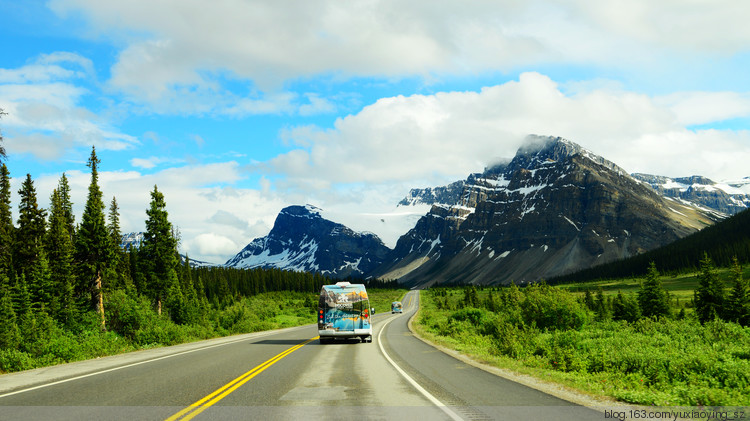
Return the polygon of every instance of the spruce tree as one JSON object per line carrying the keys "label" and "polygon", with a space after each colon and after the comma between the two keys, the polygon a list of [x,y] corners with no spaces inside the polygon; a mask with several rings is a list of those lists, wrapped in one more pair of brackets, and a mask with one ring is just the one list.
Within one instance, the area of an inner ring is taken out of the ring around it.
{"label": "spruce tree", "polygon": [[49,308],[52,301],[53,289],[51,283],[51,276],[44,247],[44,240],[46,229],[45,210],[38,207],[36,192],[31,177],[28,173],[19,192],[20,197],[18,227],[15,245],[15,254],[14,263],[16,267],[16,272],[25,276],[31,295],[32,306],[37,309]]}
{"label": "spruce tree", "polygon": [[179,268],[177,249],[177,242],[166,209],[166,203],[163,195],[155,185],[151,195],[150,207],[147,211],[146,230],[142,244],[139,250],[139,275],[143,276],[145,293],[155,302],[157,310],[161,315],[163,305],[167,304],[168,310],[172,310],[174,317],[179,318],[183,299],[177,275]]}
{"label": "spruce tree", "polygon": [[630,296],[624,296],[620,290],[613,300],[612,319],[616,321],[623,320],[631,323],[636,321],[641,317],[640,310],[638,303],[635,299]]}
{"label": "spruce tree", "polygon": [[128,263],[126,260],[126,256],[120,245],[122,241],[122,236],[119,219],[119,207],[115,197],[113,197],[109,207],[108,218],[107,231],[109,239],[110,253],[111,258],[108,278],[112,281],[108,288],[112,290],[120,288],[126,288],[130,272]]}
{"label": "spruce tree", "polygon": [[611,316],[610,308],[601,288],[598,288],[596,293],[595,302],[595,311],[597,320],[601,321],[610,320]]}
{"label": "spruce tree", "polygon": [[70,186],[66,174],[63,173],[58,183],[57,189],[60,205],[60,210],[61,216],[65,223],[65,225],[71,237],[71,241],[73,241],[75,234],[75,217],[72,210],[73,204],[71,199]]}
{"label": "spruce tree", "polygon": [[14,279],[13,272],[13,262],[14,236],[15,228],[13,223],[11,207],[11,192],[10,175],[7,166],[3,163],[0,167],[0,288],[3,285],[10,289],[12,279]]}
{"label": "spruce tree", "polygon": [[694,292],[695,311],[701,324],[717,318],[722,318],[724,312],[725,300],[724,287],[723,283],[717,274],[713,263],[708,254],[704,252],[704,257],[700,262],[700,270],[698,276],[698,286]]}
{"label": "spruce tree", "polygon": [[669,295],[663,287],[659,278],[659,273],[654,262],[651,262],[647,272],[646,279],[641,283],[641,287],[638,293],[638,303],[643,317],[655,318],[665,317],[670,316]]}
{"label": "spruce tree", "polygon": [[45,210],[39,208],[35,188],[29,173],[18,192],[20,197],[18,227],[16,234],[16,243],[14,249],[15,253],[14,260],[17,272],[28,272],[39,255],[39,252],[43,244],[43,239],[45,232]]}
{"label": "spruce tree", "polygon": [[60,187],[67,183],[64,173],[57,188],[53,192],[50,199],[50,213],[46,244],[52,283],[55,292],[56,304],[51,310],[52,316],[59,321],[65,324],[71,324],[77,312],[75,303],[74,292],[75,279],[73,269],[74,248],[72,228],[69,223],[69,216],[68,212],[70,203],[69,198],[66,194],[61,194]]}
{"label": "spruce tree", "polygon": [[747,279],[743,279],[742,269],[738,262],[738,258],[734,257],[731,273],[733,286],[728,300],[727,313],[728,319],[736,322],[744,326],[750,326],[750,284]]}
{"label": "spruce tree", "polygon": [[104,205],[101,191],[98,184],[98,166],[100,162],[96,155],[95,148],[92,146],[92,152],[88,161],[87,165],[91,170],[91,181],[88,191],[88,195],[81,222],[76,238],[76,249],[75,258],[78,270],[78,279],[76,291],[79,298],[88,303],[87,307],[96,309],[101,318],[102,328],[105,329],[105,323],[102,290],[103,276],[109,264],[111,247],[105,224]]}

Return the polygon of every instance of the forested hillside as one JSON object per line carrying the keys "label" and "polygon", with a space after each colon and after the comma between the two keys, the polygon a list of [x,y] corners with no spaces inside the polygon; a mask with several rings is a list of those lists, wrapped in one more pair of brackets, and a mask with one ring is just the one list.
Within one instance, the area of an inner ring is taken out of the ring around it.
{"label": "forested hillside", "polygon": [[550,283],[582,282],[587,280],[620,278],[644,275],[650,263],[654,262],[661,272],[669,273],[673,272],[694,271],[698,269],[698,264],[706,253],[717,266],[724,267],[730,267],[735,256],[742,265],[750,261],[750,209],[742,212],[668,245],[642,254],[555,278],[548,281]]}

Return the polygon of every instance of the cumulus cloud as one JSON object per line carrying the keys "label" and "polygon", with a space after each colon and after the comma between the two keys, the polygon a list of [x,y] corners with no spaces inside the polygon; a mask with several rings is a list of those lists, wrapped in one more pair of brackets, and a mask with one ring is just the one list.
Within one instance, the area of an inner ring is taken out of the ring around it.
{"label": "cumulus cloud", "polygon": [[[579,89],[573,94],[565,94],[559,85],[546,76],[536,73],[523,73],[518,80],[472,92],[452,92],[384,98],[354,114],[337,120],[332,129],[317,129],[309,126],[287,130],[284,136],[292,150],[255,166],[255,170],[286,175],[285,183],[299,183],[301,190],[346,183],[381,183],[423,180],[434,183],[439,180],[464,178],[501,158],[512,157],[524,137],[529,133],[562,136],[576,142],[632,171],[661,173],[667,175],[701,174],[717,178],[747,176],[745,163],[750,157],[749,132],[725,130],[690,130],[686,125],[734,116],[750,116],[744,95],[717,95],[693,93],[685,96],[674,95],[667,100],[627,91],[596,88],[589,90]],[[700,118],[690,114],[697,97],[717,112]],[[710,164],[702,153],[709,145],[715,156]]]}
{"label": "cumulus cloud", "polygon": [[2,121],[6,134],[6,147],[9,154],[30,154],[41,160],[53,160],[59,158],[72,147],[94,145],[103,150],[123,150],[139,143],[135,137],[121,133],[110,125],[104,118],[88,110],[82,103],[89,91],[80,85],[81,80],[93,77],[93,66],[90,60],[77,54],[66,52],[39,55],[32,63],[15,69],[0,69],[0,107],[8,113]]}
{"label": "cumulus cloud", "polygon": [[[271,228],[277,214],[288,202],[273,192],[231,187],[242,175],[239,164],[233,162],[215,164],[191,165],[167,169],[150,174],[143,174],[137,171],[99,171],[99,180],[105,203],[108,207],[112,198],[116,197],[120,210],[122,232],[136,232],[145,230],[146,211],[151,199],[150,194],[156,186],[164,194],[170,221],[180,231],[182,239],[180,250],[195,259],[221,264],[256,237],[266,235]],[[87,197],[90,175],[87,171],[74,170],[66,172],[71,189],[71,198],[74,204],[73,209],[79,222]],[[59,175],[43,175],[34,181],[40,205],[46,208],[52,191],[58,185]],[[13,181],[13,203],[18,203],[17,192],[23,179],[17,176]]]}
{"label": "cumulus cloud", "polygon": [[[214,110],[247,113],[289,110],[289,101],[250,96],[236,107],[227,106],[242,98],[226,94],[225,83],[229,80],[249,81],[250,88],[273,93],[289,81],[326,74],[338,78],[367,77],[444,76],[513,70],[531,65],[568,64],[623,69],[632,74],[643,73],[644,62],[651,68],[662,66],[678,72],[684,60],[713,63],[705,58],[729,57],[748,51],[750,10],[732,0],[714,2],[654,1],[643,0],[606,2],[545,0],[532,2],[500,1],[447,2],[382,0],[370,2],[343,2],[332,0],[296,2],[226,0],[207,7],[202,2],[185,0],[109,2],[90,0],[52,0],[49,6],[61,16],[79,12],[88,19],[92,34],[117,38],[124,47],[112,69],[109,84],[134,99],[164,110],[198,113]],[[294,103],[302,114],[330,106],[311,96],[309,104]]]}

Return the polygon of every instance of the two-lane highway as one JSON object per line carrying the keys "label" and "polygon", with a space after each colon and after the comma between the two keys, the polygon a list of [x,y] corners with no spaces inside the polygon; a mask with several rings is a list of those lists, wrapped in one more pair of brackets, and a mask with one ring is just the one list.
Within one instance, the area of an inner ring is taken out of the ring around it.
{"label": "two-lane highway", "polygon": [[407,322],[417,309],[418,294],[415,290],[404,298],[404,314],[375,314],[373,343],[361,343],[357,340],[341,341],[325,345],[318,343],[316,325],[214,340],[111,357],[99,362],[78,363],[0,376],[0,420],[60,419],[185,420],[250,418],[255,419],[392,419],[421,416],[431,419],[602,419],[601,413],[577,406],[462,363],[415,338],[408,330]]}

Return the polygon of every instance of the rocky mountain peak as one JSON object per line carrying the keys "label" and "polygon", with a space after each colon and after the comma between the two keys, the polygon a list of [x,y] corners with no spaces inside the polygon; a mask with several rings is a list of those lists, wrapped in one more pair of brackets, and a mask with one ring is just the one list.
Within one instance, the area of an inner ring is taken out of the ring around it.
{"label": "rocky mountain peak", "polygon": [[619,174],[628,174],[624,170],[612,162],[600,156],[595,154],[575,143],[561,137],[530,135],[525,138],[524,142],[519,148],[515,156],[508,166],[508,170],[529,169],[538,168],[541,164],[563,161],[576,155],[580,155]]}
{"label": "rocky mountain peak", "polygon": [[299,271],[317,272],[336,278],[343,278],[349,276],[361,276],[381,264],[384,257],[390,251],[375,234],[363,232],[356,232],[345,226],[326,219],[321,216],[321,209],[311,205],[301,206],[295,205],[284,208],[280,211],[268,236],[255,239],[235,256],[227,261],[226,265],[231,267],[252,268],[257,267],[285,269]]}
{"label": "rocky mountain peak", "polygon": [[392,254],[376,275],[415,285],[449,282],[490,284],[538,280],[643,252],[675,240],[712,223],[712,216],[695,207],[663,198],[648,186],[638,182],[617,165],[561,137],[529,136],[508,165],[494,165],[483,173],[470,175],[464,183],[460,194],[453,197],[452,203],[436,204],[410,231],[400,238]]}

